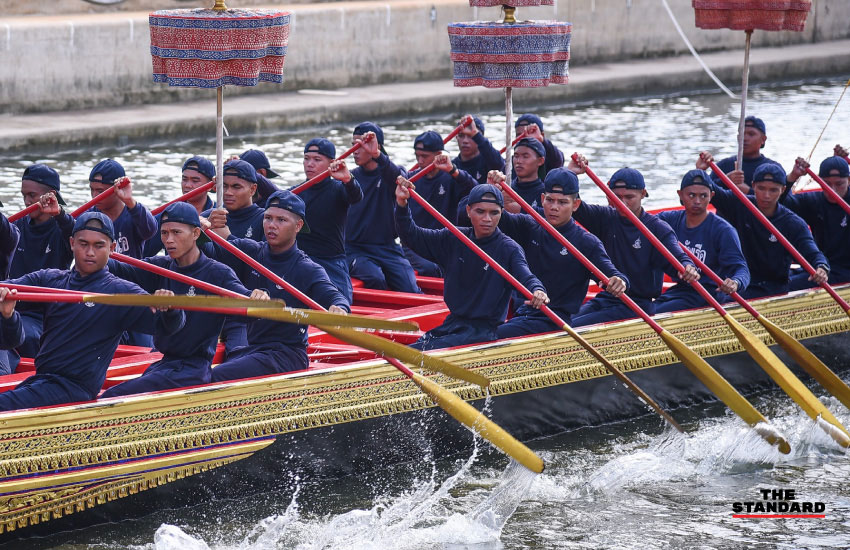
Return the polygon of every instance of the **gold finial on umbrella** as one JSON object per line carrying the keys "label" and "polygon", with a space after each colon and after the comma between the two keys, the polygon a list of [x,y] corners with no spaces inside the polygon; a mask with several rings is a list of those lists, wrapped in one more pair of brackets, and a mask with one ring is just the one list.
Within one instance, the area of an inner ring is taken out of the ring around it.
{"label": "gold finial on umbrella", "polygon": [[225,11],[228,9],[224,1],[225,0],[216,0],[215,3],[214,7],[212,9],[216,11]]}

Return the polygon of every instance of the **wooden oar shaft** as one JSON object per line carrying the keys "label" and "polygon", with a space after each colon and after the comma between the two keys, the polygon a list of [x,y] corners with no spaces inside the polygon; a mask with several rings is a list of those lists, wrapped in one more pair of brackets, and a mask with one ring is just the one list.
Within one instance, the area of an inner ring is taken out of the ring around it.
{"label": "wooden oar shaft", "polygon": [[17,292],[14,296],[15,301],[36,302],[51,302],[74,303],[81,303],[85,301],[85,297],[89,294],[76,294],[57,292]]}
{"label": "wooden oar shaft", "polygon": [[[330,170],[326,170],[303,183],[289,190],[293,193],[298,194],[318,183],[324,180],[330,176]],[[350,148],[335,159],[336,160],[341,160],[346,158],[361,147],[362,147],[362,142],[357,142]]]}
{"label": "wooden oar shaft", "polygon": [[150,211],[152,215],[157,215],[162,212],[171,205],[180,202],[185,202],[197,196],[208,192],[216,186],[216,179],[214,179],[188,192],[183,195],[164,204]]}
{"label": "wooden oar shaft", "polygon": [[18,290],[20,292],[51,292],[67,294],[75,294],[84,295],[89,293],[74,290],[62,289],[56,289],[47,287],[43,287],[27,285],[14,284],[3,282],[5,283],[0,283],[0,287]]}
{"label": "wooden oar shaft", "polygon": [[201,280],[178,273],[155,265],[144,261],[117,253],[111,253],[110,257],[116,260],[149,272],[153,273],[187,284],[195,286],[200,289],[214,294],[236,298],[247,298],[244,296],[235,292]]}
{"label": "wooden oar shaft", "polygon": [[[466,116],[457,127],[444,138],[443,139],[443,144],[446,144],[457,136],[461,132],[463,128],[473,123],[473,118],[470,116]],[[415,170],[419,163],[412,165],[409,171]]]}
{"label": "wooden oar shaft", "polygon": [[16,221],[30,214],[40,210],[40,202],[35,202],[35,203],[16,213],[9,216],[7,220],[11,223]]}
{"label": "wooden oar shaft", "polygon": [[99,194],[83,205],[72,212],[70,215],[75,218],[79,216],[104,199],[112,195],[117,188],[122,188],[130,183],[130,178],[124,177],[118,182]]}
{"label": "wooden oar shaft", "polygon": [[[719,168],[712,160],[710,166],[714,172],[752,214],[758,221],[768,229],[799,264],[811,275],[815,275],[816,270],[788,240],[767,218]],[[819,285],[850,315],[850,305],[840,296],[836,292],[828,283],[824,282]]]}
{"label": "wooden oar shaft", "polygon": [[810,168],[807,168],[807,174],[820,185],[823,190],[825,195],[829,197],[847,213],[850,214],[850,205],[836,192],[817,174]]}

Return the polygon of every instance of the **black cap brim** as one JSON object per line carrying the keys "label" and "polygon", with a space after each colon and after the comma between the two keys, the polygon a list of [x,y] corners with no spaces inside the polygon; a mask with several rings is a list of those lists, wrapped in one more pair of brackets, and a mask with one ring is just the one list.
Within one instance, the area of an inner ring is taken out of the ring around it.
{"label": "black cap brim", "polygon": [[266,177],[270,179],[273,178],[279,177],[279,174],[271,169],[272,168],[266,168]]}

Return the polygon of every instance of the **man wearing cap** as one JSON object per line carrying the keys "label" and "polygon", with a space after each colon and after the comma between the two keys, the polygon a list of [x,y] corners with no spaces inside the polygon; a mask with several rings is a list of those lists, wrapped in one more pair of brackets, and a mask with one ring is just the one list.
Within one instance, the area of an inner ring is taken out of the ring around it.
{"label": "man wearing cap", "polygon": [[[95,398],[103,385],[108,367],[124,331],[132,328],[171,334],[183,326],[185,317],[182,311],[174,310],[153,313],[150,308],[106,305],[90,303],[44,303],[44,330],[35,360],[36,373],[11,390],[0,394],[0,410],[10,410],[91,400]],[[30,285],[92,293],[119,294],[146,294],[141,288],[110,273],[106,268],[109,255],[115,248],[114,231],[111,219],[102,212],[86,212],[77,218],[70,241],[75,266],[70,270],[45,269],[8,281],[12,284]],[[15,344],[14,333],[23,332],[19,313],[15,311],[14,291],[0,288],[0,345],[5,348]],[[170,291],[159,289],[155,294],[170,295]]]}
{"label": "man wearing cap", "polygon": [[[569,324],[572,315],[578,311],[587,294],[591,274],[573,255],[530,215],[503,212],[499,224],[500,229],[519,244],[525,252],[530,269],[548,289],[551,302],[548,306]],[[544,191],[539,199],[542,204],[543,215],[552,226],[610,278],[606,290],[616,298],[626,291],[628,283],[627,278],[615,268],[598,238],[579,227],[572,218],[572,213],[581,203],[578,180],[575,174],[563,168],[557,168],[546,174]],[[547,332],[563,328],[556,325],[538,309],[522,304],[512,318],[497,328],[498,338],[505,338]],[[490,172],[491,181],[504,185],[505,176],[497,172]]]}
{"label": "man wearing cap", "polygon": [[303,191],[300,195],[306,206],[306,219],[311,229],[309,233],[299,233],[297,237],[298,247],[314,261],[324,268],[331,281],[349,302],[353,302],[353,293],[345,247],[347,220],[350,206],[362,201],[364,195],[359,183],[349,171],[344,160],[335,160],[335,145],[325,138],[313,138],[304,147],[303,167],[308,180],[327,170],[331,173],[322,181]]}
{"label": "man wearing cap", "polygon": [[350,206],[345,232],[346,242],[346,254],[351,277],[361,280],[366,288],[416,293],[421,292],[417,284],[414,271],[396,240],[397,236],[393,216],[395,201],[395,178],[399,172],[398,168],[388,157],[383,148],[384,135],[382,129],[372,122],[363,122],[354,129],[352,143],[362,142],[362,146],[352,154],[357,167],[351,173],[359,183],[364,195],[363,200]]}
{"label": "man wearing cap", "polygon": [[[212,162],[201,156],[193,156],[185,161],[182,168],[181,185],[181,193],[185,194],[197,188],[210,182],[215,176],[215,167]],[[143,256],[147,257],[156,255],[164,248],[159,235],[157,232],[144,243]],[[214,203],[207,193],[192,197],[187,202],[194,207],[198,213],[212,209]],[[161,213],[155,216],[156,224],[160,224]]]}
{"label": "man wearing cap", "polygon": [[[305,220],[305,204],[299,196],[287,191],[277,191],[268,198],[264,215],[265,241],[259,243],[249,239],[236,239],[229,235],[226,227],[217,231],[231,243],[332,312],[345,314],[350,311],[349,303],[327,277],[326,271],[298,248],[295,235],[311,231]],[[307,369],[307,326],[263,319],[248,318],[248,346],[237,351],[224,362],[213,369],[212,380],[216,382]],[[294,296],[256,271],[244,262],[216,245],[216,256],[234,269],[247,288],[254,290],[251,297],[281,299],[290,307],[310,308]]]}
{"label": "man wearing cap", "polygon": [[[766,126],[762,119],[754,116],[746,116],[745,122],[743,142],[742,167],[737,167],[737,156],[728,157],[717,162],[718,168],[746,194],[751,192],[753,177],[756,168],[766,163],[780,164],[775,161],[764,156],[761,151],[766,142]],[[713,180],[719,189],[723,187],[719,175],[712,173]]]}
{"label": "man wearing cap", "polygon": [[[162,359],[150,365],[141,376],[121,383],[106,390],[101,397],[110,397],[204,384],[211,381],[211,363],[226,316],[222,314],[198,311],[185,311],[185,325],[178,331],[169,333],[158,331],[154,333],[154,345],[163,355]],[[231,268],[201,253],[197,243],[201,233],[199,216],[195,208],[188,203],[178,202],[164,209],[160,221],[160,235],[168,256],[146,257],[145,262],[248,296],[250,292],[242,285]],[[165,288],[178,295],[204,295],[209,293],[194,286],[110,259],[109,270],[116,275],[137,284],[144,289]]]}
{"label": "man wearing cap", "polygon": [[[23,174],[21,185],[21,193],[26,207],[36,203],[40,205],[38,210],[13,222],[20,235],[10,268],[4,277],[16,278],[41,269],[68,269],[73,258],[69,242],[75,220],[61,208],[65,203],[60,194],[60,179],[56,171],[44,164],[33,164],[26,168]],[[17,354],[22,357],[34,357],[38,350],[42,327],[41,307],[28,303],[22,303],[15,308],[21,315],[26,337],[24,343],[16,348]],[[10,366],[13,370],[19,359],[13,354],[10,357]]]}
{"label": "man wearing cap", "polygon": [[544,145],[545,153],[545,164],[541,167],[539,177],[544,178],[547,172],[564,165],[564,155],[550,140],[545,137],[543,125],[541,118],[534,114],[524,114],[519,117],[515,124],[515,129],[518,135],[524,131],[526,132],[526,137],[535,139]]}
{"label": "man wearing cap", "polygon": [[[116,188],[113,194],[92,207],[91,211],[105,213],[112,221],[115,231],[116,252],[128,255],[135,258],[141,258],[143,244],[156,233],[157,227],[156,221],[147,208],[133,198],[132,189],[132,183],[128,182],[125,186]],[[93,198],[108,189],[121,179],[126,178],[125,171],[122,165],[113,159],[105,159],[96,164],[90,173],[89,180],[91,194]]]}
{"label": "man wearing cap", "polygon": [[[710,177],[705,171],[695,169],[686,173],[682,179],[678,195],[685,210],[671,210],[658,213],[658,217],[669,224],[674,230],[679,241],[725,281],[719,288],[709,276],[701,276],[700,283],[721,302],[730,301],[730,293],[743,292],[749,283],[750,276],[737,233],[728,222],[716,214],[708,212],[707,208],[714,194],[714,186]],[[656,301],[656,312],[660,313],[708,306],[706,302],[691,285],[680,281],[661,295]]]}
{"label": "man wearing cap", "polygon": [[473,176],[478,183],[487,183],[487,175],[492,170],[504,171],[504,160],[499,151],[494,148],[488,139],[484,137],[485,125],[479,117],[472,117],[473,123],[464,127],[457,136],[457,142],[460,153],[453,161],[455,166]]}
{"label": "man wearing cap", "polygon": [[[787,193],[780,202],[802,218],[810,228],[816,244],[826,257],[830,264],[829,283],[836,284],[850,281],[850,217],[839,204],[821,190],[795,194]],[[833,156],[825,159],[820,165],[818,174],[845,202],[850,201],[850,191],[848,184],[850,180],[850,169],[846,160],[841,156]],[[808,274],[803,271],[791,276],[790,289],[795,290],[815,286],[808,279]],[[788,176],[789,185],[793,184],[801,176],[805,174],[809,166],[805,159],[798,158],[792,171]]]}
{"label": "man wearing cap", "polygon": [[269,160],[264,152],[258,149],[249,149],[239,155],[239,159],[246,161],[255,168],[257,181],[257,191],[253,201],[260,206],[264,206],[269,196],[280,189],[269,180],[280,176],[278,173],[271,169]]}
{"label": "man wearing cap", "polygon": [[534,138],[522,138],[515,147],[513,157],[514,178],[510,185],[523,199],[533,207],[538,208],[540,199],[544,191],[544,184],[539,174],[540,168],[544,165],[546,152],[542,143]]}
{"label": "man wearing cap", "polygon": [[[505,320],[513,286],[446,228],[436,230],[419,227],[414,220],[408,205],[412,183],[402,176],[397,181],[395,219],[401,240],[418,254],[438,264],[445,271],[444,300],[450,312],[442,324],[426,332],[412,347],[424,350],[441,348],[497,340],[496,328]],[[472,228],[459,228],[477,245],[533,293],[534,298],[526,303],[536,309],[549,301],[542,283],[530,271],[521,247],[499,230],[498,225],[502,214],[503,202],[501,191],[492,184],[478,184],[470,191],[467,209]]]}
{"label": "man wearing cap", "polygon": [[[741,295],[745,298],[754,298],[788,292],[792,256],[779,241],[746,207],[731,191],[718,187],[711,202],[736,229],[740,238],[743,252],[750,271],[751,281],[748,287]],[[816,274],[809,279],[814,283],[819,284],[828,280],[830,267],[826,258],[818,248],[806,223],[789,209],[779,204],[780,197],[786,189],[786,174],[779,164],[765,163],[757,167],[753,175],[753,195],[747,197],[790,242],[816,270]],[[706,169],[713,157],[707,152],[702,152],[697,163],[697,169]]]}
{"label": "man wearing cap", "polygon": [[[583,201],[572,214],[575,220],[600,239],[614,264],[628,277],[629,287],[627,294],[650,315],[655,312],[655,300],[661,295],[664,274],[670,264],[635,226],[613,206],[591,205]],[[686,268],[686,272],[678,275],[685,282],[699,279],[699,275],[690,259],[680,248],[675,234],[669,225],[656,216],[648,213],[642,207],[642,199],[647,196],[644,179],[640,171],[630,168],[624,168],[615,172],[608,185],[617,196]],[[635,314],[617,298],[604,290],[584,304],[572,319],[573,327],[632,318]],[[584,173],[588,162],[582,156],[577,163],[570,161],[569,169],[575,173]]]}

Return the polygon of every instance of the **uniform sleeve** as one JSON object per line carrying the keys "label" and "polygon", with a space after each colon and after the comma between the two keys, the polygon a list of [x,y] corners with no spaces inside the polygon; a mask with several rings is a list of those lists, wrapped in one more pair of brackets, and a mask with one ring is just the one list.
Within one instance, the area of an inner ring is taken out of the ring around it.
{"label": "uniform sleeve", "polygon": [[401,207],[396,204],[395,213],[396,230],[403,244],[411,249],[417,254],[428,260],[441,264],[449,248],[448,238],[456,238],[445,229],[437,230],[418,227],[413,220],[408,207]]}
{"label": "uniform sleeve", "polygon": [[731,221],[735,216],[734,214],[737,210],[740,201],[736,195],[730,190],[725,188],[721,182],[715,189],[715,193],[710,202],[718,211],[723,211],[725,218]]}
{"label": "uniform sleeve", "polygon": [[[734,170],[735,158],[733,157],[729,157],[723,159],[716,163],[718,167],[724,175]],[[712,180],[722,188],[724,184],[722,182],[720,176],[716,172],[712,170],[711,175]]]}
{"label": "uniform sleeve", "polygon": [[360,202],[364,197],[362,189],[358,181],[352,176],[348,184],[342,183],[345,191],[345,199],[348,204],[354,204]]}
{"label": "uniform sleeve", "polygon": [[5,215],[0,214],[0,275],[4,278],[8,277],[12,262],[12,259],[20,238],[20,234],[19,230],[14,224],[10,223]]}
{"label": "uniform sleeve", "polygon": [[[120,278],[135,284],[145,291],[151,293],[160,288],[162,288],[161,277],[155,274],[110,258],[107,263],[107,269],[113,274]],[[149,261],[149,258],[143,261]],[[153,264],[155,262],[148,262]]]}
{"label": "uniform sleeve", "polygon": [[[217,243],[213,242],[205,244],[204,252],[209,252],[208,256],[222,263],[232,269],[237,275],[241,275],[244,269],[247,264]],[[252,258],[256,260],[262,247],[262,243],[249,238],[237,238],[231,235],[226,241],[231,244]]]}
{"label": "uniform sleeve", "polygon": [[13,349],[23,344],[25,337],[23,326],[19,313],[15,310],[11,317],[7,319],[0,316],[0,349],[8,350]]}
{"label": "uniform sleeve", "polygon": [[129,210],[130,215],[133,222],[133,226],[139,241],[144,241],[150,239],[156,232],[158,228],[156,220],[146,207],[137,201],[135,207]]}
{"label": "uniform sleeve", "polygon": [[798,194],[786,193],[780,198],[780,203],[809,223],[812,218],[816,216],[815,207],[818,200],[823,196],[823,192],[807,192]]}
{"label": "uniform sleeve", "polygon": [[[671,227],[665,221],[656,218],[655,222],[649,227],[651,231],[683,266],[694,265],[685,252],[681,248],[677,236]],[[671,274],[677,272],[661,252],[654,249],[653,251],[656,256],[655,260],[660,267],[665,270],[672,269]]]}
{"label": "uniform sleeve", "polygon": [[376,161],[379,167],[382,184],[386,186],[386,193],[394,198],[397,178],[400,175],[408,178],[408,171],[398,166],[390,160],[386,154],[380,153]]}
{"label": "uniform sleeve", "polygon": [[264,206],[267,198],[280,189],[268,179],[260,174],[257,174],[257,197],[254,202],[260,206]]}
{"label": "uniform sleeve", "polygon": [[327,274],[322,267],[317,265],[317,270],[307,294],[326,309],[333,305],[340,307],[349,312],[351,311],[350,305],[348,301],[331,282]]}
{"label": "uniform sleeve", "polygon": [[523,214],[514,214],[507,211],[503,210],[498,226],[500,230],[524,248],[528,245],[531,232],[540,224],[529,215]]}
{"label": "uniform sleeve", "polygon": [[60,213],[53,218],[57,224],[61,232],[66,246],[70,247],[69,239],[72,235],[73,227],[75,223],[75,219],[63,209],[60,209]]}
{"label": "uniform sleeve", "polygon": [[601,235],[604,227],[609,221],[609,207],[599,205],[595,205],[582,201],[578,208],[573,212],[573,218],[587,230],[591,233],[597,236]]}
{"label": "uniform sleeve", "polygon": [[478,146],[479,153],[484,161],[484,166],[487,171],[494,170],[504,171],[505,165],[504,160],[498,150],[493,147],[490,141],[482,135],[480,131],[473,136],[473,139]]}
{"label": "uniform sleeve", "polygon": [[548,139],[544,139],[543,144],[546,155],[544,165],[547,173],[553,169],[563,167],[564,163],[564,154]]}
{"label": "uniform sleeve", "polygon": [[783,232],[792,244],[813,267],[816,268],[823,266],[829,271],[830,267],[828,261],[825,256],[818,248],[809,229],[802,220],[798,219],[793,221],[795,226],[791,232]]}
{"label": "uniform sleeve", "polygon": [[545,292],[545,288],[540,280],[531,272],[524,254],[520,246],[515,243],[514,249],[511,255],[510,260],[509,272],[532,293],[540,289]]}
{"label": "uniform sleeve", "polygon": [[478,182],[467,172],[458,168],[456,177],[452,179],[452,184],[455,189],[457,194],[461,197],[467,195],[469,192]]}
{"label": "uniform sleeve", "polygon": [[750,282],[750,273],[742,251],[739,237],[736,231],[729,224],[718,224],[718,229],[714,232],[715,244],[715,249],[719,251],[718,262],[719,265],[718,274],[721,278],[730,278],[735,280],[739,283],[738,292],[744,291]]}
{"label": "uniform sleeve", "polygon": [[[616,276],[623,280],[627,286],[627,290],[631,286],[628,277],[617,269],[608,255],[601,241],[589,233],[583,243],[582,250],[580,249],[585,256],[594,265],[609,278]],[[590,274],[591,278],[594,275]]]}

